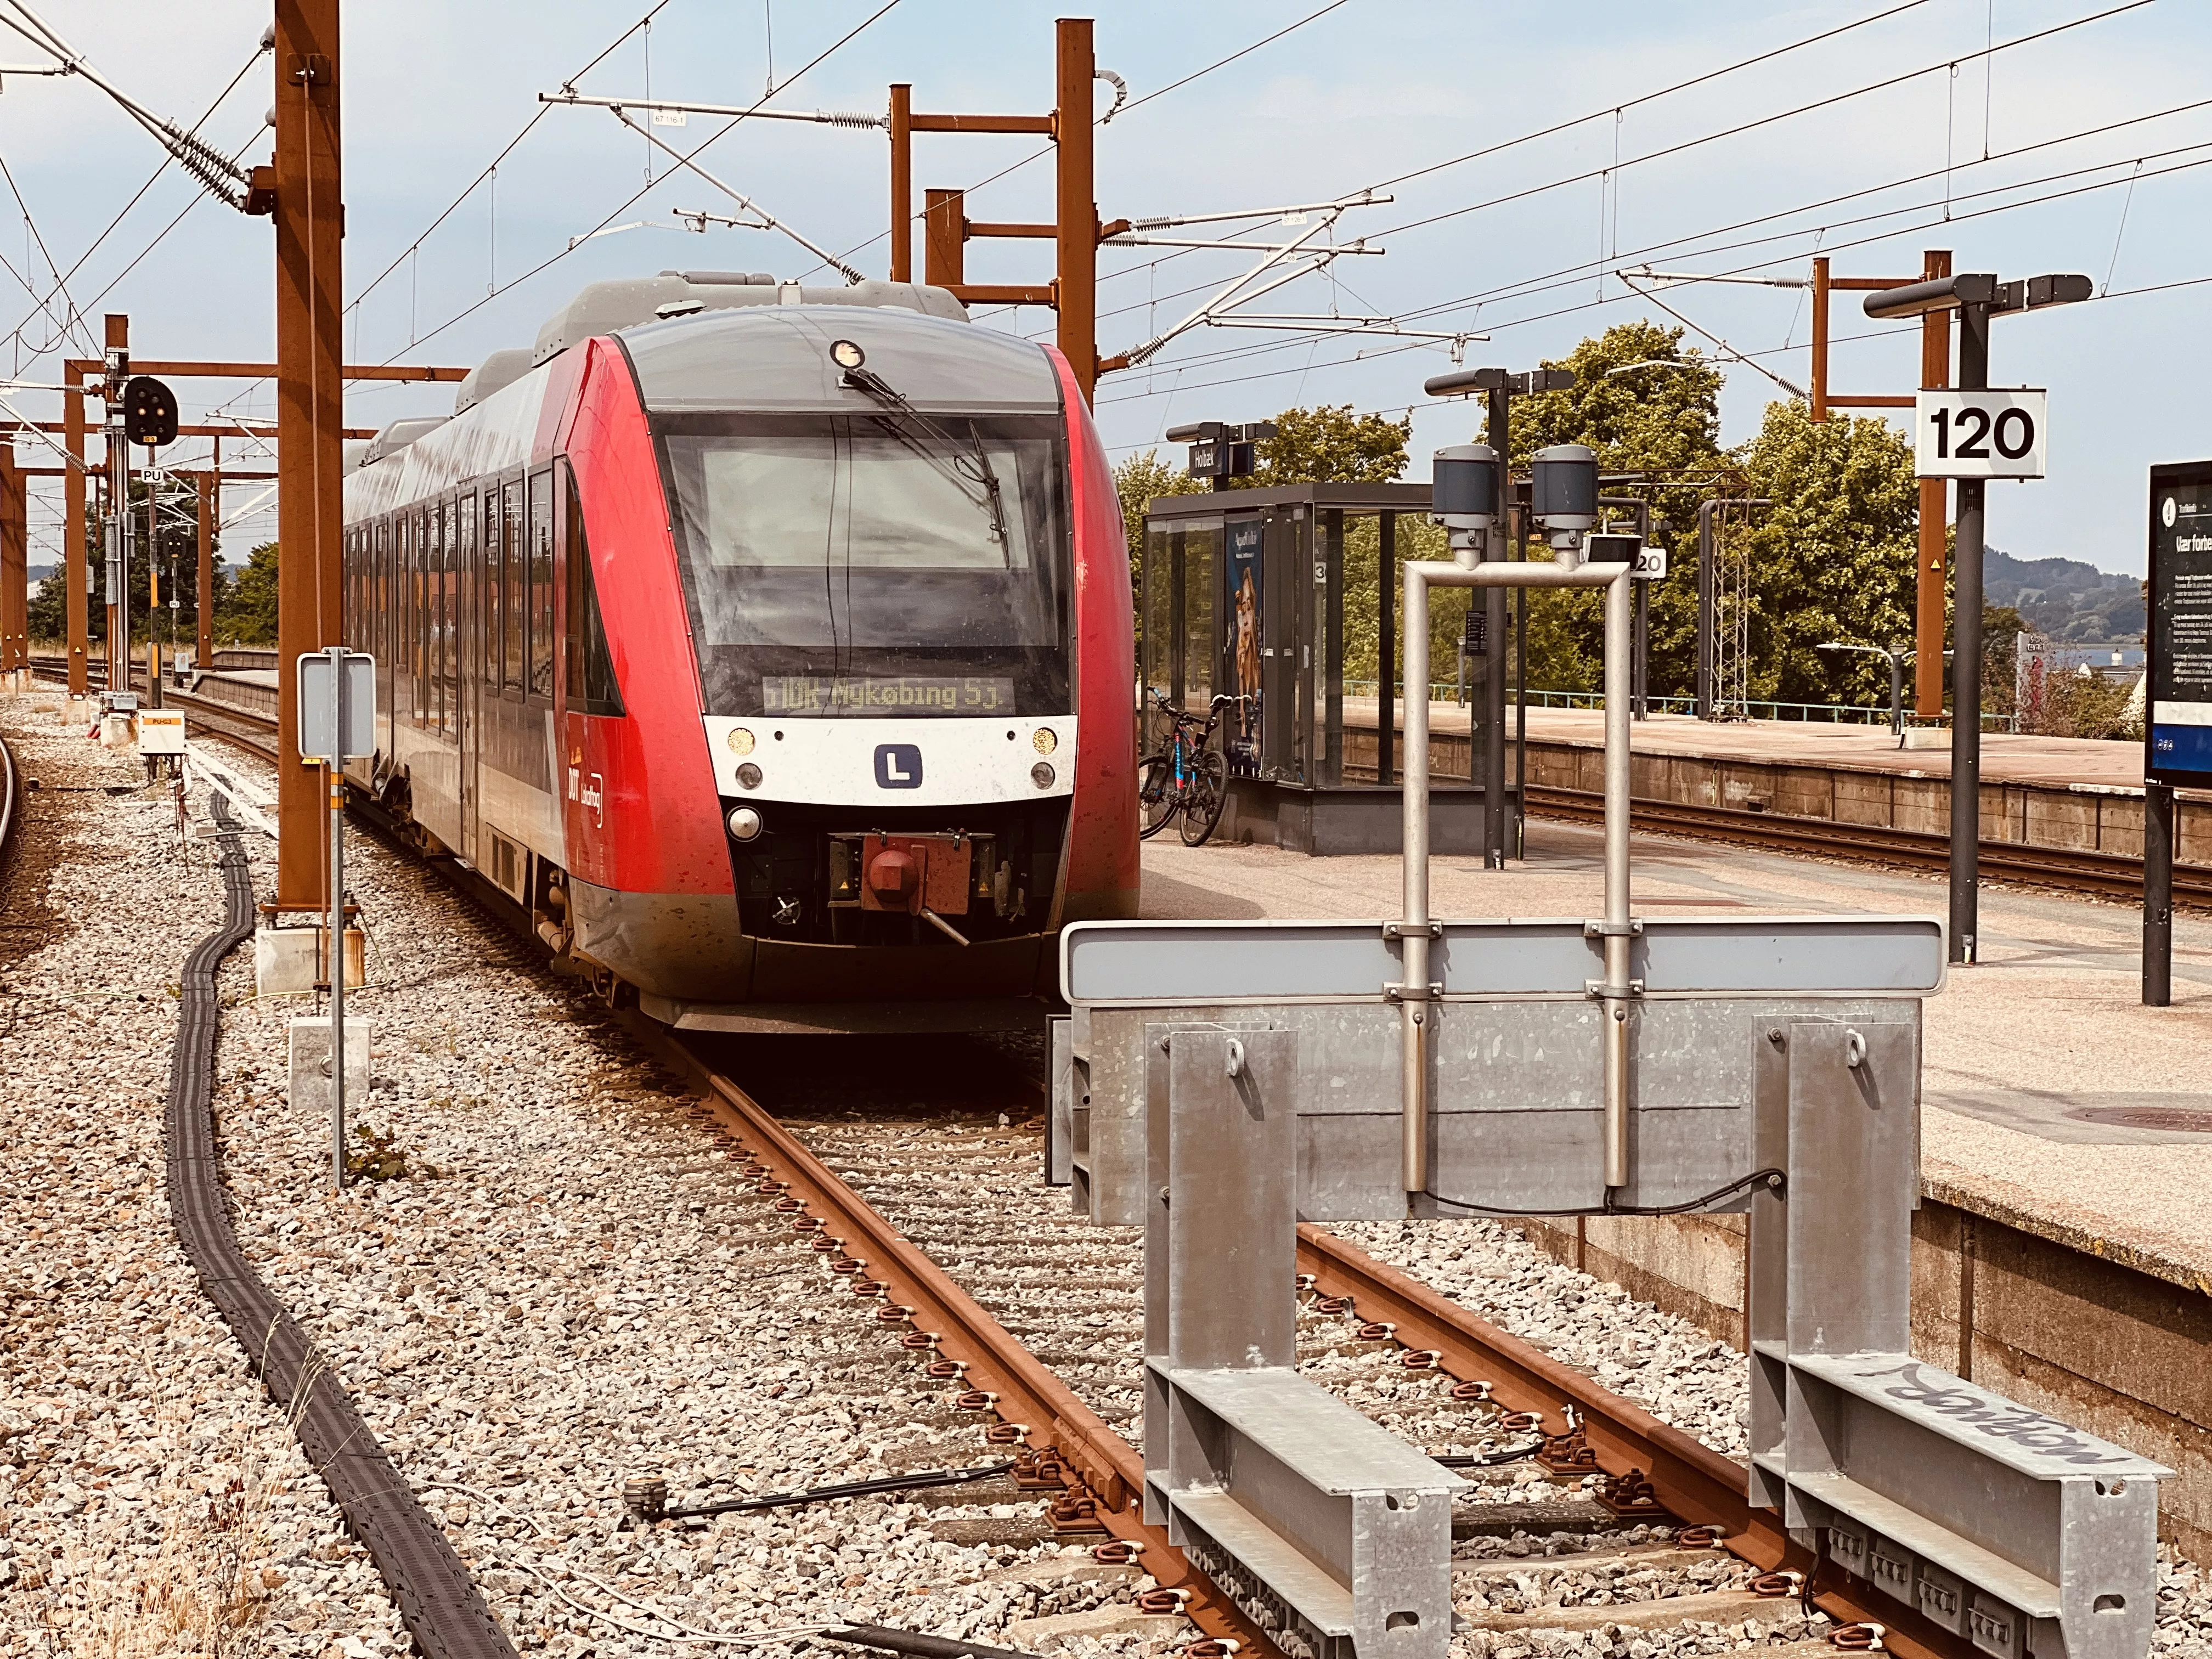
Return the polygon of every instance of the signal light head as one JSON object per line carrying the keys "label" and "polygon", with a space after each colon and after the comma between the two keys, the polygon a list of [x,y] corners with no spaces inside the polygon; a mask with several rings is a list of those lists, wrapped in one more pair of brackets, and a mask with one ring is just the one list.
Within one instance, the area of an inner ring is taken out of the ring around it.
{"label": "signal light head", "polygon": [[865,353],[858,343],[848,339],[839,339],[832,343],[830,349],[833,361],[841,368],[848,371],[860,368],[865,364]]}

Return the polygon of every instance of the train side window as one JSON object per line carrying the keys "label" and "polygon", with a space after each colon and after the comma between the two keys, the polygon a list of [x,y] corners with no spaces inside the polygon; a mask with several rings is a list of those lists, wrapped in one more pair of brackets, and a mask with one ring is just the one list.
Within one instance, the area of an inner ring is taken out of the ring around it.
{"label": "train side window", "polygon": [[528,570],[529,591],[529,696],[550,699],[554,691],[555,612],[552,474],[549,469],[533,474],[529,477]]}
{"label": "train side window", "polygon": [[495,691],[501,681],[501,587],[500,489],[495,483],[483,489],[480,497],[482,560],[477,626],[479,641],[479,670],[485,688]]}
{"label": "train side window", "polygon": [[380,631],[378,647],[386,676],[396,676],[397,661],[395,636],[396,623],[392,574],[392,525],[389,517],[380,521],[375,529],[377,562],[374,600]]}
{"label": "train side window", "polygon": [[523,536],[523,484],[520,479],[509,481],[502,489],[502,538],[504,551],[502,581],[502,678],[507,690],[520,694],[525,683],[525,568]]}
{"label": "train side window", "polygon": [[567,584],[564,649],[567,702],[571,712],[617,716],[624,712],[613,672],[598,597],[580,501],[573,470],[564,464],[560,468],[562,482],[561,526],[562,556],[566,562]]}
{"label": "train side window", "polygon": [[410,715],[413,698],[411,576],[412,542],[410,520],[404,514],[394,516],[392,526],[392,563],[393,661],[397,679],[394,714],[395,720]]}
{"label": "train side window", "polygon": [[432,678],[435,694],[434,726],[443,734],[451,737],[453,726],[452,672],[455,612],[455,543],[453,503],[445,501],[431,508],[434,556],[433,655]]}
{"label": "train side window", "polygon": [[431,523],[428,511],[418,509],[414,515],[410,568],[410,611],[412,632],[410,661],[415,687],[413,707],[414,722],[419,729],[431,724],[434,696],[430,682],[430,631]]}
{"label": "train side window", "polygon": [[472,491],[459,496],[454,505],[453,529],[456,540],[455,561],[454,642],[450,662],[457,710],[466,681],[476,673],[480,654],[473,641],[482,605],[477,532],[477,498]]}

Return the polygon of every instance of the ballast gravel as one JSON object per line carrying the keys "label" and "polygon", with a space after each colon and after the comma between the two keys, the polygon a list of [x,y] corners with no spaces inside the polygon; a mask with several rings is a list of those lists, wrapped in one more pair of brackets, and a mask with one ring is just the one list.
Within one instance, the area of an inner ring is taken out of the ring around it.
{"label": "ballast gravel", "polygon": [[[247,952],[227,966],[216,1107],[241,1243],[308,1329],[524,1652],[608,1656],[696,1650],[703,1636],[745,1636],[766,1655],[808,1648],[807,1630],[847,1620],[1097,1656],[1158,1653],[1188,1633],[1123,1615],[1148,1581],[1052,1540],[1039,1504],[1006,1484],[636,1527],[619,1495],[629,1477],[662,1475],[677,1505],[994,1457],[977,1419],[925,1378],[748,1180],[616,1024],[415,861],[356,833],[349,866],[370,937],[373,982],[348,1002],[374,1029],[375,1082],[355,1115],[386,1178],[330,1191],[326,1126],[287,1103],[287,1025],[306,1002],[254,1000]],[[80,793],[32,921],[12,893],[1,905],[0,940],[0,1044],[35,1088],[0,1096],[0,1131],[32,1179],[0,1217],[0,1285],[17,1295],[0,1349],[0,1473],[18,1501],[0,1513],[0,1653],[177,1651],[117,1615],[198,1599],[232,1621],[224,1650],[360,1659],[408,1646],[380,1584],[180,1262],[160,1199],[159,1123],[175,1005],[149,1000],[221,912],[206,844],[177,840],[171,803]],[[891,1110],[878,1098],[797,1126],[1131,1438],[1138,1440],[1136,1239],[1083,1228],[1036,1179],[1036,1129],[1017,1111]],[[1826,1621],[1729,1616],[1654,1625],[1649,1603],[1690,1595],[1735,1607],[1747,1575],[1740,1562],[1671,1553],[1650,1528],[1464,1539],[1454,1548],[1456,1599],[1474,1626],[1455,1636],[1454,1659],[1653,1659],[1819,1640]],[[1742,1358],[1686,1325],[1547,1259],[1506,1227],[1470,1222],[1345,1228],[1354,1241],[1726,1452],[1744,1443]],[[1301,1365],[1379,1421],[1437,1452],[1494,1446],[1486,1417],[1340,1319],[1308,1312],[1300,1327]],[[2185,1563],[2163,1574],[2159,1653],[2212,1656],[2212,1589]],[[47,779],[88,790],[134,771],[71,734],[25,739]],[[1577,1498],[1523,1463],[1481,1472],[1474,1503]],[[270,883],[270,848],[253,840],[257,888]]]}
{"label": "ballast gravel", "polygon": [[[353,1110],[357,1151],[391,1176],[331,1189],[327,1119],[295,1113],[287,1100],[288,1023],[313,1011],[302,1000],[254,1001],[245,957],[228,965],[216,1105],[242,1246],[314,1338],[398,1468],[448,1531],[496,1615],[524,1652],[606,1656],[695,1650],[701,1636],[772,1638],[750,1650],[773,1656],[829,1623],[871,1622],[1004,1645],[1018,1621],[1128,1602],[1151,1582],[1127,1571],[1109,1573],[1050,1538],[1042,1504],[1005,1483],[911,1498],[860,1499],[637,1527],[620,1495],[630,1478],[664,1478],[677,1507],[931,1468],[1003,1462],[977,1413],[956,1410],[814,1252],[608,1014],[414,859],[359,832],[349,837],[349,887],[363,908],[372,983],[348,997],[349,1017],[370,1022],[374,1081]],[[1163,1644],[1112,1635],[1072,1639],[1075,1653],[1135,1653]],[[956,1541],[936,1528],[957,1515],[994,1541]],[[270,880],[269,845],[253,847],[258,885]]]}
{"label": "ballast gravel", "polygon": [[279,1656],[401,1652],[400,1624],[366,1554],[344,1536],[337,1510],[199,1286],[176,1241],[164,1193],[162,1127],[182,960],[224,913],[209,844],[179,840],[175,805],[166,788],[146,791],[143,766],[88,742],[83,725],[62,726],[58,698],[0,693],[0,726],[27,780],[21,839],[0,877],[0,1140],[9,1170],[0,1208],[0,1655],[213,1653],[250,1633],[254,1652]]}

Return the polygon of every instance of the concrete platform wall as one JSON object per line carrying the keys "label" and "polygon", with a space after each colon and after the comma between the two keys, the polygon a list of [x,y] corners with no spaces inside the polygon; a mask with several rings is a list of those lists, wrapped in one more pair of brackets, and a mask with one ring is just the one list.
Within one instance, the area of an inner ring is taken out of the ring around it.
{"label": "concrete platform wall", "polygon": [[[1914,1215],[1912,1258],[1912,1349],[1921,1358],[2174,1468],[2179,1474],[2161,1490],[2160,1532],[2192,1559],[2212,1559],[2212,1370],[2203,1360],[2212,1334],[2212,1295],[1931,1198]],[[1519,1224],[1525,1236],[1551,1257],[1621,1285],[1741,1349],[1745,1343],[1745,1223],[1741,1216],[1533,1220]]]}
{"label": "concrete platform wall", "polygon": [[[1942,835],[1948,834],[1948,777],[1692,756],[1638,754],[1633,758],[1632,790],[1637,797]],[[2142,793],[2105,785],[1984,783],[1981,793],[1982,839],[2140,858],[2142,848]],[[1531,787],[1602,792],[1602,750],[1590,745],[1531,740],[1527,748],[1527,783]],[[2177,802],[2177,859],[2185,863],[2212,864],[2212,801],[2186,796]],[[1471,749],[1463,733],[1434,732],[1431,743],[1432,775],[1441,779],[1468,778]],[[1345,735],[1346,777],[1373,778],[1376,757],[1373,730],[1347,728]]]}

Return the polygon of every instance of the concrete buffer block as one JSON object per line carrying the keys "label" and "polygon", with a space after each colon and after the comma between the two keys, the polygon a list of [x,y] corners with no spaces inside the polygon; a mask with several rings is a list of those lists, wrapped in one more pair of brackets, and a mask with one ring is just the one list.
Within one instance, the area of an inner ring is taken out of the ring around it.
{"label": "concrete buffer block", "polygon": [[[255,935],[256,995],[260,998],[313,994],[325,981],[325,927],[313,926],[264,927]],[[344,934],[346,986],[352,989],[366,983],[364,934],[359,928],[349,928]]]}
{"label": "concrete buffer block", "polygon": [[[296,1018],[289,1022],[289,1101],[295,1113],[327,1119],[331,1109],[331,1035],[327,1017]],[[349,1115],[356,1105],[366,1103],[370,1085],[371,1031],[368,1019],[349,1016],[345,1022],[344,1038],[347,1097]]]}

